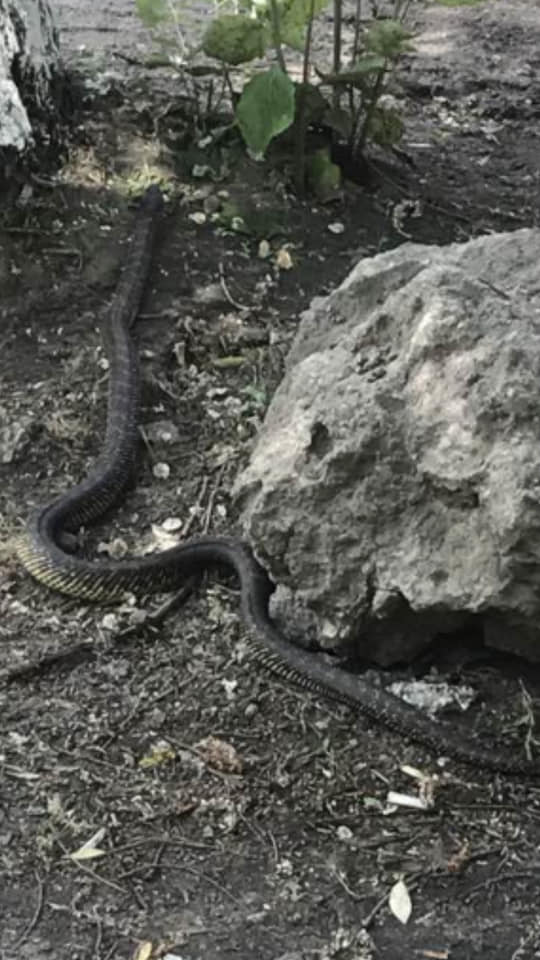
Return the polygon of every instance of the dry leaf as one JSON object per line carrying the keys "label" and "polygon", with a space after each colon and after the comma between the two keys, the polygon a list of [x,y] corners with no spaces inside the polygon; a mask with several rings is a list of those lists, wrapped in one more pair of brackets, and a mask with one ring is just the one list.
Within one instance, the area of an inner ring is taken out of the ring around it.
{"label": "dry leaf", "polygon": [[128,545],[124,539],[120,537],[117,537],[108,542],[100,541],[97,548],[97,552],[106,554],[113,559],[119,559],[127,555],[128,551]]}
{"label": "dry leaf", "polygon": [[114,613],[106,613],[101,620],[101,624],[104,629],[110,631],[114,631],[118,628],[119,622],[117,615]]}
{"label": "dry leaf", "polygon": [[286,248],[280,248],[276,255],[276,263],[279,268],[283,270],[290,270],[293,266],[293,262],[291,256],[289,252]]}
{"label": "dry leaf", "polygon": [[163,524],[161,525],[152,524],[151,527],[153,543],[158,549],[163,551],[178,545],[178,538],[175,533],[167,530]]}
{"label": "dry leaf", "polygon": [[145,941],[139,945],[134,956],[133,960],[149,960],[152,956],[153,950],[153,946],[151,941]]}
{"label": "dry leaf", "polygon": [[216,770],[226,773],[240,774],[242,771],[242,761],[235,749],[232,745],[215,737],[209,736],[198,742],[197,747],[200,752],[202,757],[207,764]]}
{"label": "dry leaf", "polygon": [[424,811],[430,809],[430,805],[427,804],[423,798],[404,794],[393,791],[389,791],[387,795],[387,803],[391,805],[408,807]]}
{"label": "dry leaf", "polygon": [[72,860],[79,861],[84,861],[100,857],[105,855],[106,851],[98,848],[83,846],[70,855]]}
{"label": "dry leaf", "polygon": [[449,872],[459,872],[469,860],[470,854],[470,848],[467,842],[461,846],[461,848],[448,859],[447,868]]}
{"label": "dry leaf", "polygon": [[400,879],[391,889],[389,897],[389,907],[394,916],[403,924],[407,923],[410,917],[412,910],[412,906],[409,893],[406,884]]}
{"label": "dry leaf", "polygon": [[138,762],[139,767],[144,768],[151,768],[175,759],[176,755],[174,748],[164,741],[160,741],[152,746],[148,754],[144,755]]}
{"label": "dry leaf", "polygon": [[99,848],[98,845],[103,839],[106,833],[105,828],[101,827],[91,837],[74,852],[70,855],[72,860],[81,861],[97,858],[106,854],[106,851]]}

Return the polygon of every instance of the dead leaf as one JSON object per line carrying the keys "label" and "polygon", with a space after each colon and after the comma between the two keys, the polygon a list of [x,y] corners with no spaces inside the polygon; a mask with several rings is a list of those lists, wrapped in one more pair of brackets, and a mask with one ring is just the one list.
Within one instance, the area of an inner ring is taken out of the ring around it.
{"label": "dead leaf", "polygon": [[164,524],[160,525],[152,524],[151,528],[153,541],[152,546],[156,546],[161,551],[166,550],[178,545],[178,537],[175,533],[165,528]]}
{"label": "dead leaf", "polygon": [[286,248],[280,248],[276,255],[275,262],[279,269],[286,270],[290,270],[293,266],[293,262],[291,256],[289,252]]}
{"label": "dead leaf", "polygon": [[98,844],[103,840],[106,832],[105,828],[99,828],[91,837],[74,852],[70,856],[72,860],[81,861],[98,858],[105,855],[106,851],[99,848]]}
{"label": "dead leaf", "polygon": [[70,855],[72,860],[79,861],[83,861],[98,858],[105,855],[106,851],[99,848],[91,848],[83,847],[76,851]]}
{"label": "dead leaf", "polygon": [[387,795],[387,804],[394,806],[401,806],[424,811],[431,809],[422,798],[411,795],[404,794],[393,791],[389,791]]}
{"label": "dead leaf", "polygon": [[148,960],[152,957],[153,949],[153,944],[149,941],[145,941],[138,946],[134,956],[133,960]]}
{"label": "dead leaf", "polygon": [[447,868],[449,872],[460,872],[469,859],[470,853],[470,849],[469,845],[466,841],[456,853],[455,853],[448,859]]}
{"label": "dead leaf", "polygon": [[389,907],[394,916],[403,924],[407,923],[410,917],[412,910],[412,905],[408,889],[403,880],[399,880],[391,889],[389,897]]}
{"label": "dead leaf", "polygon": [[155,767],[175,759],[176,755],[176,751],[166,741],[160,741],[152,746],[149,753],[140,758],[138,765],[142,768],[150,768]]}
{"label": "dead leaf", "polygon": [[128,545],[124,539],[120,537],[117,537],[107,542],[101,540],[97,548],[98,553],[105,553],[113,559],[120,559],[126,556],[129,551]]}
{"label": "dead leaf", "polygon": [[235,749],[231,744],[209,735],[198,743],[197,747],[200,752],[202,757],[207,764],[220,772],[238,774],[242,773],[242,761]]}

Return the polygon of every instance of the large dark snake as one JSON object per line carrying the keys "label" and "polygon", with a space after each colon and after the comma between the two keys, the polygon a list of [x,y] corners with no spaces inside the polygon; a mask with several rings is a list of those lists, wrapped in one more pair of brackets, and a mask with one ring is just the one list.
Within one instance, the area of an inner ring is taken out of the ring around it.
{"label": "large dark snake", "polygon": [[163,204],[161,191],[155,184],[147,189],[140,203],[126,264],[104,326],[110,367],[106,435],[102,453],[83,481],[37,513],[17,542],[17,553],[23,565],[34,578],[52,589],[71,596],[98,602],[118,601],[127,591],[146,594],[174,590],[187,578],[215,567],[233,568],[240,582],[242,615],[251,635],[251,649],[259,664],[277,676],[331,700],[345,704],[411,740],[476,767],[518,776],[540,777],[540,763],[475,745],[446,725],[436,723],[389,692],[328,663],[317,650],[300,648],[285,639],[270,620],[268,605],[273,586],[248,546],[234,539],[205,537],[141,559],[109,560],[87,560],[61,547],[65,534],[97,519],[120,497],[133,473],[138,444],[137,422],[139,382],[137,355],[131,332],[145,288],[151,260],[155,227]]}

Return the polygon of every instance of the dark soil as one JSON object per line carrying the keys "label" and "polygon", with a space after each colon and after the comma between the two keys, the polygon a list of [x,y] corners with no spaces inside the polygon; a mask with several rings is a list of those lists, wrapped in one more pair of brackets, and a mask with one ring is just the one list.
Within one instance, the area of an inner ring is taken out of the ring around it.
{"label": "dark soil", "polygon": [[[132,216],[123,192],[161,175],[169,182],[169,199],[138,333],[144,383],[141,417],[144,438],[138,484],[119,509],[89,536],[90,548],[117,553],[164,547],[172,532],[237,531],[229,494],[278,380],[302,308],[339,283],[359,257],[413,239],[436,244],[537,223],[540,20],[533,0],[454,9],[430,8],[420,21],[417,49],[400,71],[407,128],[403,148],[409,159],[374,163],[370,187],[348,184],[341,198],[328,207],[294,199],[283,173],[222,149],[220,181],[190,179],[185,153],[174,147],[185,134],[185,120],[170,97],[170,79],[115,61],[116,78],[102,73],[114,52],[133,53],[132,6],[119,0],[81,15],[68,3],[59,6],[68,60],[79,62],[81,36],[92,52],[83,69],[103,93],[84,102],[66,163],[55,180],[34,182],[25,203],[4,212],[0,235],[1,321],[0,474],[1,489],[0,678],[83,641],[90,646],[78,659],[25,672],[0,688],[2,715],[0,810],[0,944],[3,960],[169,958],[221,960],[354,960],[418,958],[441,960],[526,960],[539,956],[540,788],[447,764],[360,718],[276,683],[246,661],[235,583],[212,580],[157,626],[140,622],[151,602],[106,611],[64,599],[34,584],[20,569],[10,544],[31,510],[82,476],[100,446],[107,374],[98,327],[117,280]],[[525,666],[526,688],[495,662],[488,669],[464,670],[463,679],[481,686],[483,705],[468,713],[464,736],[495,734],[500,743],[531,730],[526,693],[539,697],[539,677]],[[388,790],[417,795],[422,784],[400,767],[406,763],[422,770],[434,802],[426,812],[387,803]],[[240,235],[190,216],[233,203],[245,214],[251,232]],[[389,910],[388,893],[403,878],[412,899],[412,915],[405,926]],[[273,256],[260,259],[257,245],[268,238]],[[72,857],[85,844],[100,855]]]}

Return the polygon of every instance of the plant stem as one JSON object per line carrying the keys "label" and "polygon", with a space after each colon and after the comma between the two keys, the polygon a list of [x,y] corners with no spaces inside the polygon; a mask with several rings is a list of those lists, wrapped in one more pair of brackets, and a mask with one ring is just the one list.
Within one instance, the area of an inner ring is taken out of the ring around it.
{"label": "plant stem", "polygon": [[282,49],[280,27],[279,12],[277,4],[277,0],[270,0],[270,4],[272,25],[272,40],[278,63],[281,70],[286,74],[287,70]]}
{"label": "plant stem", "polygon": [[238,96],[235,92],[232,83],[231,77],[227,65],[223,64],[223,75],[225,84],[228,90],[233,110],[234,111],[238,100]]}
{"label": "plant stem", "polygon": [[353,66],[358,56],[360,43],[361,19],[361,14],[362,0],[356,0],[355,11],[354,34],[351,57],[351,67]]}
{"label": "plant stem", "polygon": [[358,136],[355,136],[352,151],[354,158],[363,152],[370,124],[372,118],[379,98],[381,94],[386,72],[386,61],[385,66],[378,72],[376,80],[372,90],[365,114],[364,120]]}
{"label": "plant stem", "polygon": [[[341,67],[341,52],[342,30],[342,0],[334,0],[334,27],[333,50],[333,72],[335,75],[339,74]],[[337,109],[340,103],[340,89],[337,83],[333,89],[333,106]]]}
{"label": "plant stem", "polygon": [[[314,13],[314,6],[315,0],[310,0],[310,5],[309,18],[307,24],[306,37],[303,58],[303,69],[302,80],[303,84],[308,84],[309,82],[310,61],[311,53]],[[340,0],[336,0],[336,2],[340,2]]]}
{"label": "plant stem", "polygon": [[187,46],[181,29],[177,10],[175,4],[168,0],[167,5],[169,12],[169,17],[173,24],[178,47],[182,58],[182,66],[187,56]]}
{"label": "plant stem", "polygon": [[407,15],[411,0],[395,0],[394,19],[398,20],[403,23]]}
{"label": "plant stem", "polygon": [[294,180],[297,193],[301,195],[304,191],[306,178],[305,161],[307,124],[306,111],[306,88],[309,83],[310,63],[314,14],[314,0],[310,0],[309,18],[307,24],[306,37],[303,56],[302,84],[297,87],[296,93],[297,97],[294,138]]}

